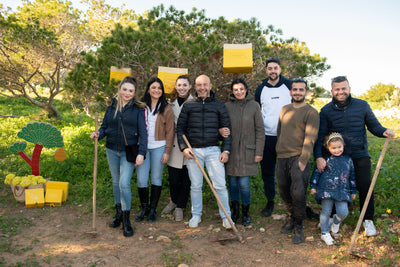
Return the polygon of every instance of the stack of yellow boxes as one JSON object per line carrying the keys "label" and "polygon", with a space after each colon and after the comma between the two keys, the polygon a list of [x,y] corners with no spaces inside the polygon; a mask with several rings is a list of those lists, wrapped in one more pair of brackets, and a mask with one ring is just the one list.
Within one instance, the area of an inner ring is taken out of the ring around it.
{"label": "stack of yellow boxes", "polygon": [[252,44],[250,43],[248,44],[224,44],[223,55],[223,67],[224,73],[251,73],[253,68],[253,63]]}

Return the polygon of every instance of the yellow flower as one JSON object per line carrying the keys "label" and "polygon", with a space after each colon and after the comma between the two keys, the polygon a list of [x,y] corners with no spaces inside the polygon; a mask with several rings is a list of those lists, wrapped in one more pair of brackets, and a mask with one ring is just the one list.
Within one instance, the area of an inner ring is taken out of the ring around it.
{"label": "yellow flower", "polygon": [[389,215],[390,214],[392,213],[391,209],[388,208],[386,211]]}

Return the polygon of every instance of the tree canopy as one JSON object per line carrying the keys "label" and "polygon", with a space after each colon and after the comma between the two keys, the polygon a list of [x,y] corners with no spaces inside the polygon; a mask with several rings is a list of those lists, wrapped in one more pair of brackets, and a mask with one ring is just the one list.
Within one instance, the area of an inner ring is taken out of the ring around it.
{"label": "tree canopy", "polygon": [[316,78],[322,75],[330,66],[326,64],[326,59],[317,54],[312,55],[304,42],[301,42],[294,38],[282,40],[282,31],[270,25],[264,29],[257,19],[253,18],[247,21],[238,19],[230,22],[223,17],[212,19],[206,17],[205,11],[194,8],[188,14],[171,6],[167,10],[161,5],[150,10],[147,16],[138,16],[137,27],[117,25],[108,37],[104,38],[99,48],[84,55],[81,62],[77,64],[75,69],[68,74],[66,81],[66,86],[76,101],[80,101],[83,107],[88,109],[91,104],[97,106],[96,101],[103,101],[115,95],[115,84],[110,84],[110,66],[131,68],[139,84],[139,90],[143,88],[150,77],[157,75],[158,66],[188,68],[191,79],[202,73],[209,75],[219,99],[226,100],[228,96],[228,89],[233,77],[239,75],[223,73],[222,63],[223,43],[253,43],[253,61],[254,65],[252,74],[238,74],[245,78],[252,89],[265,77],[265,59],[272,56],[280,57],[284,74],[290,78],[297,77],[307,77]]}

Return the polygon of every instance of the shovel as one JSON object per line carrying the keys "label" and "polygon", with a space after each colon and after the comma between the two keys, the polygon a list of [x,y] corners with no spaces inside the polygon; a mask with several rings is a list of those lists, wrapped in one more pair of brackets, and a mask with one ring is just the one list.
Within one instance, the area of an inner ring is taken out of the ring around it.
{"label": "shovel", "polygon": [[352,249],[356,240],[359,231],[369,202],[378,176],[382,162],[386,152],[390,138],[386,138],[380,157],[376,166],[376,169],[372,180],[370,185],[369,190],[367,195],[356,227],[352,237],[350,246],[348,250],[349,254],[354,254],[352,255],[358,256],[355,251],[353,253]]}
{"label": "shovel", "polygon": [[[223,211],[231,226],[239,241],[239,242],[243,243],[244,242],[243,238],[240,233],[237,229],[231,218],[228,214],[226,210],[216,192],[208,176],[201,165],[195,153],[191,153],[194,157],[194,158],[204,177],[206,181],[214,195],[219,205]],[[183,136],[182,136],[186,144],[189,148],[192,152],[193,150],[188,140],[184,134]]]}
{"label": "shovel", "polygon": [[[94,140],[94,160],[93,179],[93,205],[92,224],[92,231],[86,233],[94,237],[95,236],[97,235],[96,228],[96,197],[97,177],[97,164],[98,144],[98,140],[96,137]],[[98,128],[98,114],[96,111],[95,118],[95,131],[97,134]]]}

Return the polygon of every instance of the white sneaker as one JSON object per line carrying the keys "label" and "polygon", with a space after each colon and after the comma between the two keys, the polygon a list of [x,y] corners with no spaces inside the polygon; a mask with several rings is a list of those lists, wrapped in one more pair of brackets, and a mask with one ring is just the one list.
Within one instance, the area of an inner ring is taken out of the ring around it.
{"label": "white sneaker", "polygon": [[328,245],[333,245],[335,242],[331,235],[329,234],[331,233],[322,233],[321,235],[321,239]]}
{"label": "white sneaker", "polygon": [[199,223],[201,222],[201,216],[198,216],[194,215],[189,221],[189,227],[193,228],[197,228]]}
{"label": "white sneaker", "polygon": [[226,218],[222,219],[223,223],[222,224],[225,229],[232,229],[232,228],[231,224],[230,224],[228,219]]}
{"label": "white sneaker", "polygon": [[368,236],[376,236],[377,234],[377,232],[374,224],[372,220],[364,220],[363,225],[365,229],[365,235]]}
{"label": "white sneaker", "polygon": [[[336,224],[334,223],[334,219],[332,219],[332,223],[330,227],[332,233],[333,233],[337,234],[339,231],[340,223]],[[334,217],[337,217],[335,213]]]}

